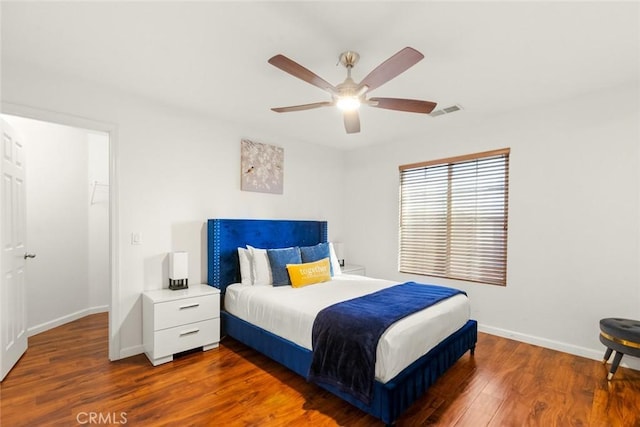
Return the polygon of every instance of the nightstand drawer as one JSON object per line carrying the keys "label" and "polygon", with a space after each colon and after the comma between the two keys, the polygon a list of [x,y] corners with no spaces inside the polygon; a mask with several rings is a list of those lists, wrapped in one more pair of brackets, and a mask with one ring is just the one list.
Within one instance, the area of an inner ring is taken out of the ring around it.
{"label": "nightstand drawer", "polygon": [[205,345],[219,342],[220,319],[216,318],[175,327],[155,332],[155,347],[153,352],[155,358],[163,357]]}
{"label": "nightstand drawer", "polygon": [[198,284],[183,290],[158,289],[145,291],[143,295],[143,345],[145,353],[154,366],[171,361],[174,354],[200,347],[205,351],[217,347],[220,339],[220,294],[219,290],[205,284]]}
{"label": "nightstand drawer", "polygon": [[164,329],[206,320],[215,317],[219,317],[220,299],[220,295],[204,295],[196,297],[179,299],[155,304],[154,313],[154,329],[157,331]]}

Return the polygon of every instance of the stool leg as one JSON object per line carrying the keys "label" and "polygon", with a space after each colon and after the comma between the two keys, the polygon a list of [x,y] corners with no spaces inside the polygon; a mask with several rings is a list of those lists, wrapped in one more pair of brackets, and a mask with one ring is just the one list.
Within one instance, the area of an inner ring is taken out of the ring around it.
{"label": "stool leg", "polygon": [[604,364],[606,364],[608,361],[614,349],[608,348],[607,349],[604,356],[603,363]]}
{"label": "stool leg", "polygon": [[617,351],[616,352],[616,353],[609,373],[607,377],[608,380],[611,380],[616,372],[620,362],[624,354]]}

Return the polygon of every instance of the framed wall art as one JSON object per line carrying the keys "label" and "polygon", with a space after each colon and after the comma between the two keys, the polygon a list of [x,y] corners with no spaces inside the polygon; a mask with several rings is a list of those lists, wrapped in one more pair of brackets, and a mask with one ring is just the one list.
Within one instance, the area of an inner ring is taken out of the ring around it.
{"label": "framed wall art", "polygon": [[241,142],[241,190],[277,194],[283,194],[284,158],[284,149],[281,147],[255,142],[244,139]]}

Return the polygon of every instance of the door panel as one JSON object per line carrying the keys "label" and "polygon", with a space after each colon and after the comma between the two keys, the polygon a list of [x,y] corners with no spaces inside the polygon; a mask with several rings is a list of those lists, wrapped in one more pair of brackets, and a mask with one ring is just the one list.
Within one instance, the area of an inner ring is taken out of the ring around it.
{"label": "door panel", "polygon": [[24,150],[23,142],[6,121],[2,120],[2,159],[0,166],[2,181],[0,188],[2,204],[0,211],[2,218],[2,226],[0,230],[0,245],[2,252],[0,259],[0,346],[0,380],[3,379],[27,349],[26,295],[25,280],[26,206]]}

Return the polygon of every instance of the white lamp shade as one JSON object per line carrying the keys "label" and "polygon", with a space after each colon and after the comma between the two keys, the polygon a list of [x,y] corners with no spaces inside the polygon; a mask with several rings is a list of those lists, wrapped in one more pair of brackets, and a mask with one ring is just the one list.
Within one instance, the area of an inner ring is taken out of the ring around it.
{"label": "white lamp shade", "polygon": [[188,279],[188,252],[173,252],[169,254],[169,278],[173,280],[177,280]]}

